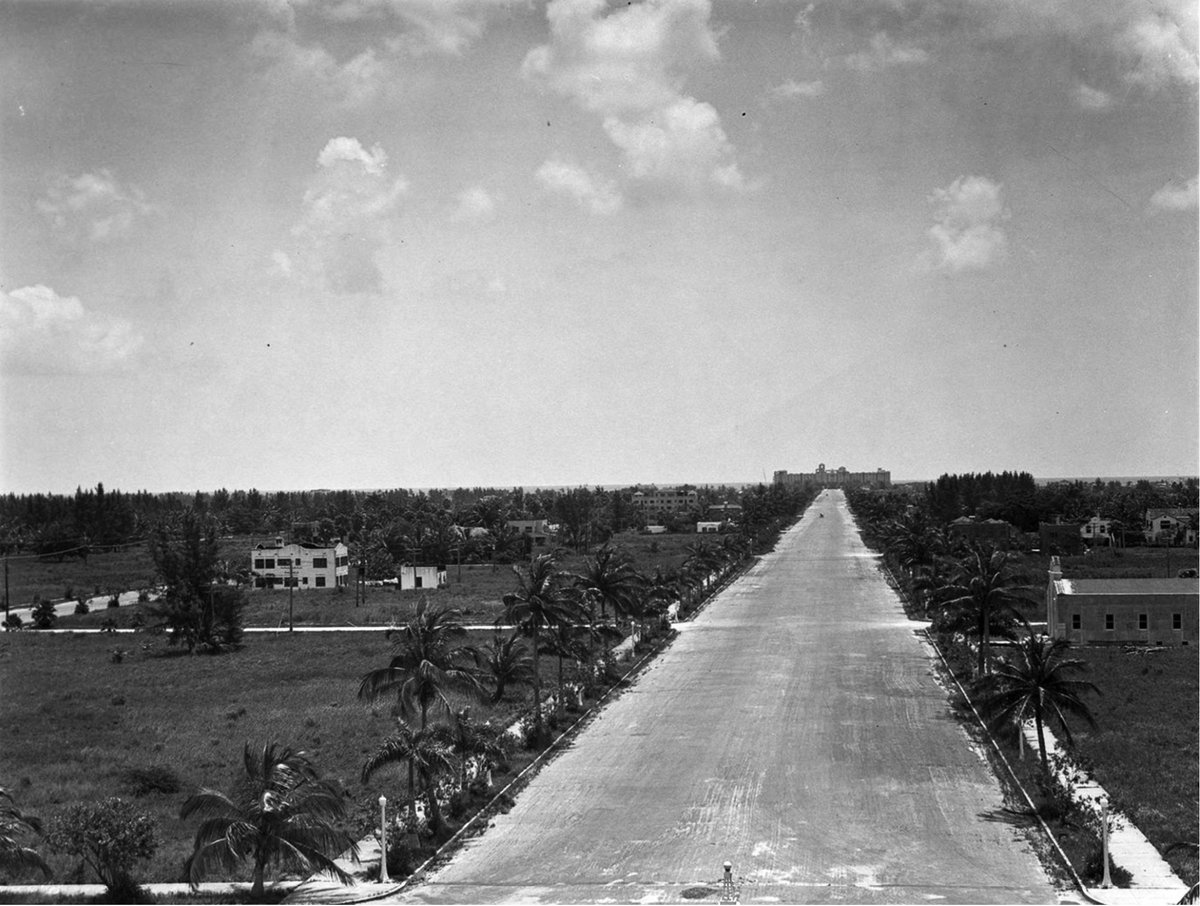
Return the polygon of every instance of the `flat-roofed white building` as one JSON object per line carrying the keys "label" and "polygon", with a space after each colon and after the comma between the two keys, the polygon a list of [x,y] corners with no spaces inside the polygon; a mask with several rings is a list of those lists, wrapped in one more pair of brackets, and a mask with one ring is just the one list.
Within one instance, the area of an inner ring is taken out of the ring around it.
{"label": "flat-roofed white building", "polygon": [[651,487],[644,490],[638,489],[631,496],[631,503],[645,513],[650,514],[684,512],[698,508],[698,492],[693,489]]}
{"label": "flat-roofed white building", "polygon": [[347,546],[338,540],[331,545],[307,543],[284,543],[282,538],[276,538],[273,543],[257,544],[251,552],[251,569],[254,588],[293,587],[299,589],[334,587],[345,587],[348,583],[349,566]]}
{"label": "flat-roofed white building", "polygon": [[404,565],[399,567],[397,576],[400,590],[433,589],[445,587],[447,583],[447,574],[445,565],[421,566]]}

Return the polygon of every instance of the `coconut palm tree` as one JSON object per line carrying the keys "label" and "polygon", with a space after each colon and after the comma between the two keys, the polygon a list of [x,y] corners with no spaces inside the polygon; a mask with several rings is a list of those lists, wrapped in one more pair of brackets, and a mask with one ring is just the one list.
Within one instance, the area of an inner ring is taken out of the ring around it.
{"label": "coconut palm tree", "polygon": [[1078,673],[1088,669],[1085,661],[1064,657],[1071,644],[1065,639],[1055,639],[1031,633],[1015,649],[1015,658],[999,660],[993,673],[984,679],[981,702],[994,728],[1010,722],[1020,723],[1032,716],[1035,723],[1042,767],[1049,774],[1049,765],[1043,728],[1047,722],[1054,722],[1069,745],[1072,741],[1071,731],[1066,719],[1068,715],[1076,716],[1095,727],[1095,719],[1081,696],[1088,692],[1100,692],[1092,682],[1068,678],[1070,674]]}
{"label": "coconut palm tree", "polygon": [[459,642],[467,636],[467,630],[459,620],[459,611],[429,606],[427,599],[422,598],[412,619],[402,628],[388,631],[388,637],[394,639],[397,651],[387,666],[369,672],[361,678],[358,696],[363,701],[375,701],[384,696],[396,694],[402,715],[420,717],[420,729],[426,728],[431,709],[449,714],[453,711],[448,693],[457,692],[478,696],[483,693],[477,672],[466,663],[466,658],[474,659],[474,648]]}
{"label": "coconut palm tree", "polygon": [[505,636],[500,630],[496,630],[493,639],[477,655],[477,661],[487,672],[495,686],[490,699],[492,705],[501,702],[509,683],[531,682],[533,674],[533,660],[519,632]]}
{"label": "coconut palm tree", "polygon": [[975,625],[973,631],[978,639],[977,675],[982,676],[987,672],[991,633],[997,620],[1010,622],[1021,615],[1016,606],[1021,603],[1036,603],[1035,591],[1011,566],[1013,557],[1010,553],[973,544],[951,573],[948,580],[936,593],[942,611],[934,622],[935,631],[962,626],[965,620]]}
{"label": "coconut palm tree", "polygon": [[581,589],[590,601],[600,605],[600,620],[607,620],[607,611],[610,605],[615,615],[627,616],[635,609],[643,591],[643,580],[633,567],[630,556],[621,549],[605,544],[596,551],[595,559],[586,559],[584,572],[575,577],[576,586]]}
{"label": "coconut palm tree", "polygon": [[[468,635],[460,620],[458,611],[429,606],[427,598],[422,598],[412,619],[402,628],[388,631],[387,636],[395,642],[396,652],[387,666],[371,671],[362,677],[358,693],[359,700],[373,701],[395,693],[401,715],[410,718],[419,717],[419,730],[427,729],[430,710],[448,715],[453,711],[449,694],[454,691],[481,698],[483,689],[476,671],[465,663],[466,658],[477,659],[475,649],[460,642]],[[415,768],[409,767],[409,798],[415,797]]]}
{"label": "coconut palm tree", "polygon": [[517,627],[519,632],[531,640],[533,661],[534,726],[537,738],[541,740],[543,729],[542,724],[540,667],[541,635],[554,624],[576,622],[581,614],[566,585],[569,577],[559,569],[558,561],[553,554],[539,554],[534,557],[526,567],[513,566],[518,582],[518,589],[503,596],[504,619]]}
{"label": "coconut palm tree", "polygon": [[400,717],[397,721],[397,732],[383,741],[378,749],[368,757],[362,768],[361,779],[365,784],[377,770],[391,764],[404,763],[408,768],[410,779],[415,774],[420,782],[420,789],[413,796],[425,793],[426,813],[430,829],[437,833],[443,826],[440,804],[437,795],[437,783],[440,777],[454,771],[453,748],[449,729],[441,724],[417,729]]}
{"label": "coconut palm tree", "polygon": [[346,818],[346,799],[339,784],[321,779],[306,753],[272,743],[263,746],[261,752],[253,752],[247,742],[243,758],[245,775],[231,794],[204,788],[186,800],[179,813],[183,821],[194,816],[202,819],[195,836],[193,853],[185,862],[185,875],[194,889],[208,870],[216,866],[231,870],[247,858],[253,861],[251,898],[259,899],[263,896],[265,870],[271,863],[283,868],[331,874],[345,884],[352,878],[333,860],[347,848],[357,862],[357,847],[352,837],[337,825]]}
{"label": "coconut palm tree", "polygon": [[39,819],[22,813],[7,790],[0,787],[0,869],[7,873],[18,875],[29,869],[38,869],[48,878],[53,873],[47,864],[35,850],[24,845],[21,841],[26,834],[42,834],[42,826]]}

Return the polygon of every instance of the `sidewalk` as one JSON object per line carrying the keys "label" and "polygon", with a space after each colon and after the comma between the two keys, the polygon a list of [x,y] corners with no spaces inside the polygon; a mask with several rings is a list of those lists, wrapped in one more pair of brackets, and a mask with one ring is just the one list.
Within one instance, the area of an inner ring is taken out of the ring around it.
{"label": "sidewalk", "polygon": [[[1140,906],[1144,904],[1177,904],[1188,890],[1157,850],[1126,816],[1109,811],[1109,852],[1113,863],[1127,870],[1131,876],[1130,887],[1126,889],[1110,888],[1088,888],[1086,894],[1099,903],[1111,906]],[[1083,771],[1072,769],[1070,776],[1075,788],[1075,800],[1099,816],[1101,798],[1111,799],[1106,791]],[[1031,752],[1039,752],[1036,730],[1031,720],[1021,728]],[[1049,754],[1064,755],[1063,750],[1049,728],[1044,728]],[[1060,768],[1055,772],[1061,784],[1066,782],[1066,774]]]}

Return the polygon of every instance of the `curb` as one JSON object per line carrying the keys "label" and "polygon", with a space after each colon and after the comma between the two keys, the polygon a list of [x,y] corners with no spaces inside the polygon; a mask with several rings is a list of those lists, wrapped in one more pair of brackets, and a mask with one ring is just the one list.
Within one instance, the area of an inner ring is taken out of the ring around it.
{"label": "curb", "polygon": [[1023,797],[1046,837],[1050,841],[1062,864],[1068,871],[1080,894],[1087,902],[1101,905],[1101,901],[1092,897],[1050,829],[1037,811],[1031,798],[1023,785],[1017,777],[1010,764],[986,725],[971,699],[946,660],[939,646],[927,629],[922,629],[925,639],[937,654],[943,666],[968,705],[995,753],[1003,764],[1010,778]]}

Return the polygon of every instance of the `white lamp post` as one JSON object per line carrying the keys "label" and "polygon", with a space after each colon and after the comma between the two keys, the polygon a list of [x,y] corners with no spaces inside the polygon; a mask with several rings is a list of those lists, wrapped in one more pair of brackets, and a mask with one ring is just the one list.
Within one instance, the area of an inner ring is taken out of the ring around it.
{"label": "white lamp post", "polygon": [[1109,861],[1109,832],[1108,801],[1106,797],[1100,797],[1099,802],[1101,811],[1102,831],[1102,854],[1103,874],[1101,884],[1102,889],[1108,889],[1113,886],[1110,874]]}
{"label": "white lamp post", "polygon": [[388,800],[382,794],[379,798],[380,812],[380,842],[381,850],[379,879],[381,883],[388,883],[390,879],[388,875],[387,859],[386,805]]}

